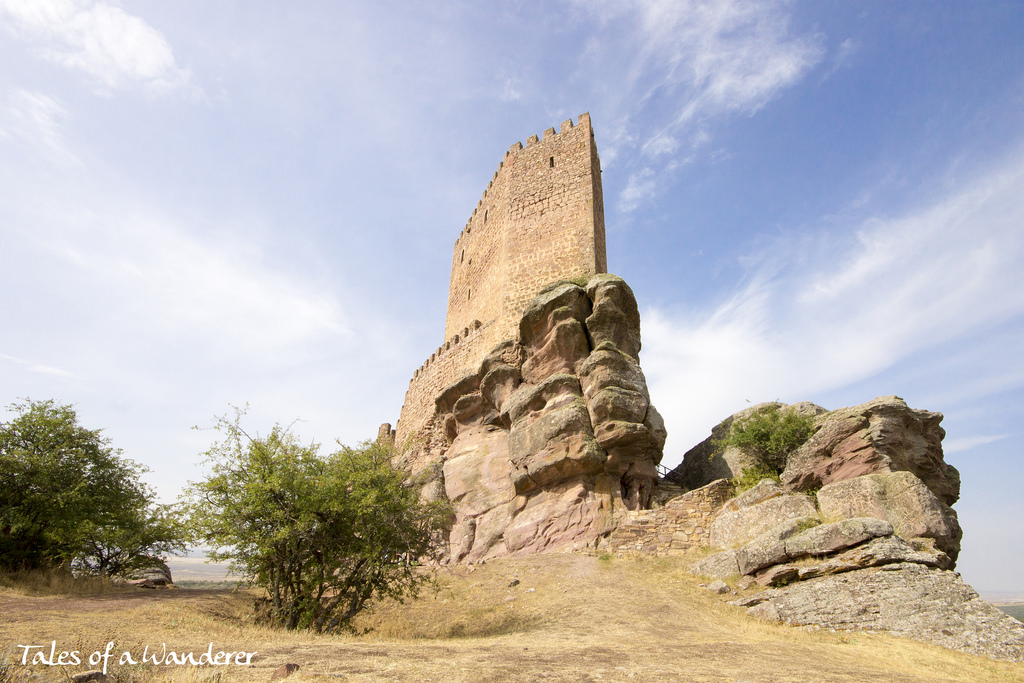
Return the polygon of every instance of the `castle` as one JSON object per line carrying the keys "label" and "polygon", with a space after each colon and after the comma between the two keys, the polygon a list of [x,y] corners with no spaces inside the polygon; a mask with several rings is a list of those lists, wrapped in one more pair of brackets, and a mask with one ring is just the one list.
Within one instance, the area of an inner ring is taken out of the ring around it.
{"label": "castle", "polygon": [[445,330],[445,342],[416,370],[409,384],[397,426],[396,440],[401,443],[424,427],[433,415],[435,399],[443,389],[476,368],[497,343],[517,336],[519,321],[527,303],[543,286],[557,280],[590,276],[607,270],[604,217],[600,164],[589,114],[583,112],[576,123],[566,120],[557,134],[554,128],[547,129],[542,137],[530,136],[525,147],[518,141],[507,152],[454,245]]}
{"label": "castle", "polygon": [[[963,534],[952,506],[959,497],[960,475],[942,456],[942,414],[912,409],[894,395],[832,412],[810,403],[757,405],[721,421],[706,441],[689,450],[671,476],[681,489],[657,476],[668,430],[652,402],[640,361],[640,317],[635,295],[622,279],[607,273],[600,165],[588,114],[581,114],[576,125],[570,121],[510,148],[454,246],[444,342],[416,372],[408,388],[396,433],[383,424],[378,437],[399,440],[393,461],[424,500],[447,500],[452,511],[444,555],[449,563],[472,563],[505,556],[557,551],[690,556],[691,571],[714,581],[707,588],[732,594],[727,578],[743,591],[768,588],[733,601],[760,618],[834,629],[877,629],[996,658],[1024,661],[1024,626],[980,599],[953,570]],[[813,426],[806,441],[786,456],[782,470],[741,493],[733,484],[759,462],[754,449],[721,444],[735,429],[774,410],[803,415]]]}

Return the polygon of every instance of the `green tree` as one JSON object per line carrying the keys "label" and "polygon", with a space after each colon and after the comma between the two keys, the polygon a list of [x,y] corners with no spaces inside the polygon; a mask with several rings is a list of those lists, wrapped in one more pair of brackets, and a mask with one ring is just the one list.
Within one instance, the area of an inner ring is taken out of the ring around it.
{"label": "green tree", "polygon": [[0,425],[0,570],[70,567],[109,575],[122,574],[153,555],[184,550],[183,527],[167,509],[154,505],[154,494],[140,479],[146,468],[123,457],[98,430],[90,430],[79,425],[74,408],[51,401],[23,401],[8,407],[17,417]]}
{"label": "green tree", "polygon": [[431,556],[436,546],[432,542],[450,514],[446,507],[420,501],[417,491],[405,485],[402,473],[391,467],[391,447],[374,442],[320,456],[318,444],[302,445],[290,431],[277,424],[266,437],[250,436],[240,427],[241,411],[237,411],[233,420],[218,418],[215,427],[224,437],[205,453],[212,469],[206,480],[192,484],[188,492],[192,520],[198,535],[214,548],[209,557],[215,561],[228,560],[233,571],[267,591],[271,620],[287,628],[329,632],[343,629],[352,617],[372,600],[385,596],[399,598],[414,593],[427,576],[416,568],[415,559]]}

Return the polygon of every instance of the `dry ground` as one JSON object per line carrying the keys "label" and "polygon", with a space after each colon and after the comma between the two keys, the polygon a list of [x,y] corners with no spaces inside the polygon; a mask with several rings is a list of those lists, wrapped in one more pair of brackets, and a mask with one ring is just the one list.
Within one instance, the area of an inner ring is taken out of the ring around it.
{"label": "dry ground", "polygon": [[[687,681],[769,683],[816,681],[881,681],[932,682],[1024,681],[1024,666],[997,662],[881,634],[814,632],[756,621],[699,586],[679,559],[604,559],[569,554],[503,559],[477,566],[438,570],[437,590],[426,590],[416,602],[382,605],[359,620],[359,629],[373,629],[364,635],[324,636],[280,632],[253,626],[248,617],[250,595],[221,590],[128,591],[92,596],[31,596],[0,588],[0,655],[6,650],[10,662],[0,680],[66,680],[61,667],[21,667],[19,644],[43,644],[87,654],[115,641],[114,652],[140,653],[145,646],[203,653],[212,641],[214,651],[257,651],[251,667],[111,667],[119,681],[267,681],[278,666],[291,661],[302,667],[288,682],[335,680],[354,681]],[[97,667],[67,667],[68,674]]]}

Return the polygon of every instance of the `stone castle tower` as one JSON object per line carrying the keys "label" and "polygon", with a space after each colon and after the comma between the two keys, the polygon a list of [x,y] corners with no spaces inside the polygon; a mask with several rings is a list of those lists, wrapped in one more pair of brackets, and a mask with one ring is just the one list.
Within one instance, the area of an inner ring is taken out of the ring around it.
{"label": "stone castle tower", "polygon": [[570,119],[562,123],[559,133],[552,128],[528,138],[526,146],[517,141],[507,152],[454,245],[445,331],[445,341],[414,374],[403,404],[396,435],[399,444],[427,424],[434,412],[434,400],[442,390],[479,366],[480,362],[500,341],[517,337],[519,320],[527,303],[546,285],[560,279],[584,278],[607,271],[601,170],[589,114],[582,113],[575,126]]}

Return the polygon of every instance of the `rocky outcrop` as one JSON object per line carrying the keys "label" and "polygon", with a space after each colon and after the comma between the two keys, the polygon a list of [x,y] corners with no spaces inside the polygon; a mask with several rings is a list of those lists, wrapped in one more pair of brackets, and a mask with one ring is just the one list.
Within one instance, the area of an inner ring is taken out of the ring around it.
{"label": "rocky outcrop", "polygon": [[955,511],[940,500],[923,482],[910,472],[902,471],[866,475],[833,483],[823,487],[816,495],[823,516],[832,518],[870,516],[891,522],[899,535],[908,539],[931,539],[936,547],[945,552],[955,561],[959,552],[962,533]]}
{"label": "rocky outcrop", "polygon": [[[757,413],[766,407],[773,405],[783,407],[779,402],[768,402],[754,405],[727,418],[713,428],[709,437],[686,452],[681,463],[669,474],[668,478],[679,483],[689,489],[695,489],[721,478],[734,478],[740,476],[743,470],[754,462],[753,458],[734,446],[720,448],[718,443],[727,437],[733,425],[740,422]],[[827,413],[826,409],[809,402],[800,402],[784,407],[804,415],[820,416]]]}
{"label": "rocky outcrop", "polygon": [[396,464],[406,464],[424,495],[441,487],[455,509],[450,538],[451,561],[473,561],[498,555],[527,553],[591,543],[614,527],[616,517],[625,511],[649,508],[657,482],[656,464],[660,463],[666,432],[663,421],[652,405],[639,361],[640,341],[639,316],[633,292],[619,277],[597,274],[584,287],[564,281],[546,289],[525,308],[517,339],[501,343],[484,360],[479,368],[446,388],[436,399],[436,413],[418,443],[431,443],[439,466],[432,469],[423,464],[431,458],[403,455]]}
{"label": "rocky outcrop", "polygon": [[[962,533],[952,506],[959,494],[959,475],[942,457],[940,413],[910,409],[899,397],[881,397],[859,406],[829,412],[801,403],[801,410],[816,415],[813,436],[787,458],[780,482],[765,480],[724,503],[712,518],[708,548],[719,550],[695,562],[691,569],[695,574],[745,587],[768,587],[734,602],[760,618],[832,629],[874,629],[997,658],[1024,662],[1024,626],[985,602],[953,571]],[[703,458],[677,469],[681,477],[698,482],[710,472],[751,461],[745,453],[716,453],[714,441],[726,437],[732,424],[758,409],[757,405],[722,422],[707,442],[690,451]]]}
{"label": "rocky outcrop", "polygon": [[781,476],[782,484],[794,490],[807,490],[869,474],[904,471],[914,474],[948,507],[959,499],[960,478],[957,470],[944,462],[941,443],[945,433],[940,425],[942,413],[911,409],[899,396],[885,396],[858,406],[833,411],[819,417],[812,437],[787,459],[787,465]]}
{"label": "rocky outcrop", "polygon": [[929,567],[920,562],[900,562],[795,582],[782,588],[770,589],[737,602],[758,618],[796,625],[810,625],[831,629],[859,629],[882,630],[905,637],[975,654],[1013,661],[1024,661],[1024,625],[986,602],[954,572]]}
{"label": "rocky outcrop", "polygon": [[126,580],[129,585],[144,588],[169,588],[174,587],[171,571],[167,564],[163,560],[153,557],[149,563],[134,570],[126,576]]}

